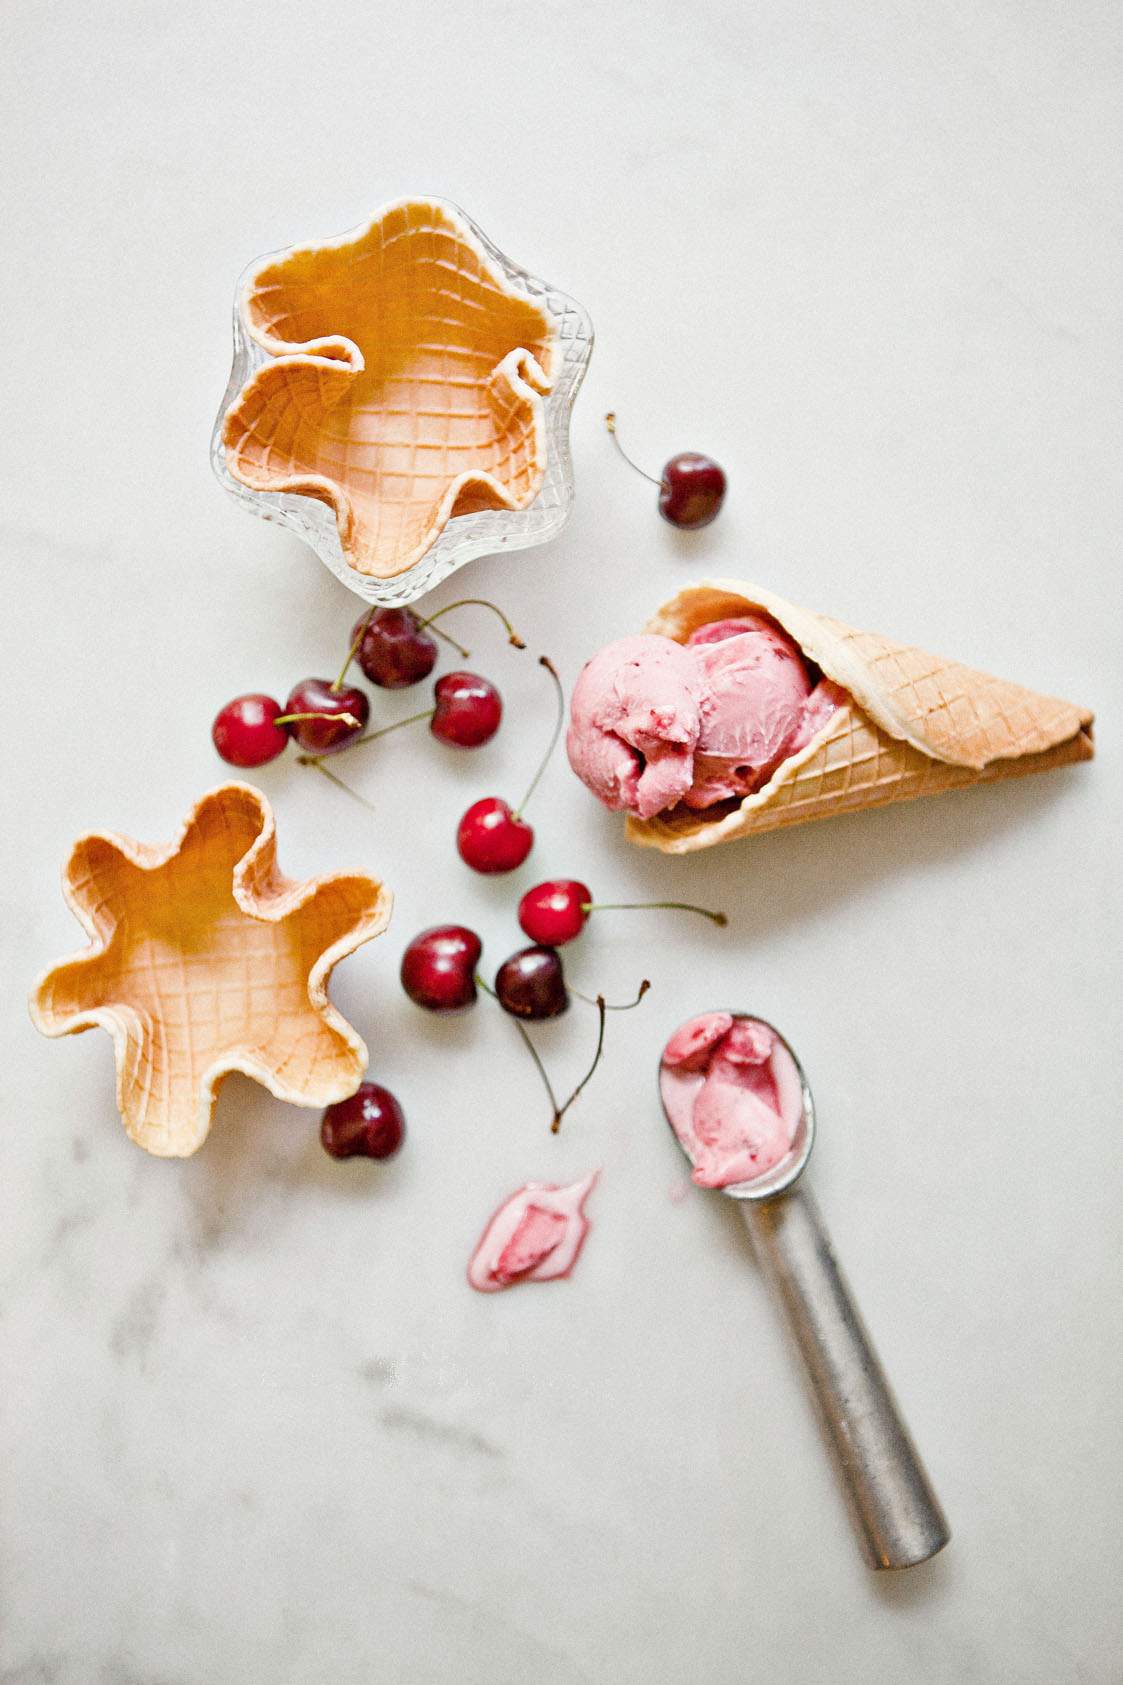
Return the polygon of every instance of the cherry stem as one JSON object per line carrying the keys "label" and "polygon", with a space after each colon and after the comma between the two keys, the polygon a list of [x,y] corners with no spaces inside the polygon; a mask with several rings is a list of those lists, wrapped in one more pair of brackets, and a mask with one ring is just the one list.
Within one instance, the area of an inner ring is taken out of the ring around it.
{"label": "cherry stem", "polygon": [[697,914],[710,920],[719,927],[725,927],[728,923],[728,918],[723,912],[715,911],[692,904],[668,901],[649,903],[581,903],[581,911],[586,914],[590,913],[594,910],[681,910]]}
{"label": "cherry stem", "polygon": [[662,483],[661,479],[657,479],[641,468],[624,450],[619,440],[617,432],[615,412],[608,412],[605,417],[605,423],[608,431],[612,436],[618,452],[628,465],[637,473],[654,485],[661,487]]}
{"label": "cherry stem", "polygon": [[519,1019],[515,1018],[513,1021],[539,1073],[547,1092],[553,1112],[552,1130],[556,1130],[563,1108],[559,1109],[557,1098],[542,1060],[525,1026]]}
{"label": "cherry stem", "polygon": [[[363,735],[339,747],[334,753],[340,753],[382,737],[407,725],[432,718],[437,709],[433,708],[412,715]],[[319,765],[322,757],[308,754],[297,756],[298,765]],[[329,715],[324,717],[334,719],[350,719],[345,715]]]}
{"label": "cherry stem", "polygon": [[603,996],[598,996],[595,1002],[599,1016],[598,1035],[595,1053],[590,1067],[562,1106],[555,1106],[555,1114],[551,1124],[551,1133],[558,1133],[562,1119],[565,1113],[574,1103],[593,1075],[601,1059],[605,1037],[607,1007]]}
{"label": "cherry stem", "polygon": [[[462,660],[468,660],[472,656],[470,651],[442,628],[435,625],[431,627],[435,634],[455,650]],[[424,621],[421,625],[428,625]]]}
{"label": "cherry stem", "polygon": [[[554,1121],[550,1125],[555,1132],[561,1115],[556,1095],[548,1074],[537,1050],[523,1023],[517,1018],[511,1017],[537,1069],[546,1090],[553,1112]],[[480,975],[476,974],[475,981],[478,987],[493,999],[498,1000],[496,993],[484,980]]]}
{"label": "cherry stem", "polygon": [[379,605],[374,604],[360,624],[359,629],[349,649],[341,670],[331,686],[332,692],[338,692],[342,687],[350,667],[357,654],[370,623]]}
{"label": "cherry stem", "polygon": [[507,632],[509,644],[520,650],[526,648],[525,642],[515,631],[510,621],[496,605],[485,599],[472,598],[459,600],[443,607],[431,616],[419,623],[422,628],[431,627],[459,650],[464,659],[468,659],[470,652],[462,647],[446,633],[435,627],[435,622],[451,611],[466,606],[480,606],[486,608],[500,620]]}
{"label": "cherry stem", "polygon": [[[487,599],[460,599],[444,607],[431,616],[418,622],[418,629],[430,628],[456,651],[463,660],[470,659],[470,651],[436,623],[442,616],[455,609],[466,606],[483,606],[498,617],[507,632],[510,644],[519,649],[525,649],[525,643],[515,631],[511,623],[496,605]],[[335,692],[340,691],[352,663],[356,657],[369,626],[380,605],[374,604],[360,623],[343,665],[331,688]]]}
{"label": "cherry stem", "polygon": [[350,712],[333,713],[325,711],[302,711],[283,714],[274,718],[273,725],[278,726],[294,722],[310,720],[324,720],[341,723],[349,727],[361,729],[361,722]]}
{"label": "cherry stem", "polygon": [[570,993],[588,1004],[596,1006],[604,1004],[604,1011],[626,1011],[631,1010],[638,1006],[651,987],[650,979],[643,979],[634,999],[628,1002],[615,1004],[603,1003],[603,997],[589,997],[570,985]]}
{"label": "cherry stem", "polygon": [[377,812],[373,805],[344,781],[322,764],[319,758],[312,756],[299,756],[297,764],[308,765],[313,767],[327,779],[357,802],[373,813]]}
{"label": "cherry stem", "polygon": [[559,677],[550,659],[541,655],[539,662],[548,672],[555,688],[557,713],[553,732],[546,752],[521,802],[512,814],[515,819],[520,818],[534,793],[546,769],[563,729],[565,717],[565,696]]}

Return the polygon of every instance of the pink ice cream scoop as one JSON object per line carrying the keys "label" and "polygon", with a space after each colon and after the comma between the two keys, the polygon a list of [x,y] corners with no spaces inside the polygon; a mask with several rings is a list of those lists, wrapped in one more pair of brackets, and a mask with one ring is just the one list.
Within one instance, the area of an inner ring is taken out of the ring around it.
{"label": "pink ice cream scoop", "polygon": [[762,786],[777,766],[807,744],[826,722],[846,693],[826,680],[815,683],[796,643],[773,622],[761,615],[749,615],[701,626],[688,641],[707,690],[692,784],[682,800],[692,809],[704,809],[723,799],[743,796]]}
{"label": "pink ice cream scoop", "polygon": [[659,1083],[664,1112],[700,1186],[719,1189],[737,1201],[762,1269],[787,1313],[851,1507],[866,1562],[877,1569],[909,1567],[929,1558],[945,1546],[951,1533],[854,1303],[811,1195],[798,1183],[810,1154],[816,1128],[812,1095],[793,1051],[778,1031],[761,1019],[728,1011],[712,1011],[690,1019],[670,1037],[660,1058]]}
{"label": "pink ice cream scoop", "polygon": [[796,643],[764,615],[751,614],[699,627],[685,646],[658,635],[639,635],[611,643],[586,665],[574,690],[567,747],[572,768],[605,805],[649,818],[681,801],[695,809],[760,788],[779,764],[820,730],[846,694],[826,680],[816,684]]}
{"label": "pink ice cream scoop", "polygon": [[573,690],[567,752],[573,769],[606,806],[650,817],[681,799],[691,787],[695,751],[701,730],[702,685],[691,652],[667,638],[639,634],[612,643],[587,662]]}

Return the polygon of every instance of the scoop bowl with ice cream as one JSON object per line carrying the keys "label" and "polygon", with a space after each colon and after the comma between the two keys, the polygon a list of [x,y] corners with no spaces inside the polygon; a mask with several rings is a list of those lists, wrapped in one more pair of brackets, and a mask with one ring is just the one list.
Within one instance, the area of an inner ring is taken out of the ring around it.
{"label": "scoop bowl with ice cream", "polygon": [[812,1097],[793,1054],[779,1034],[761,1020],[727,1012],[709,1012],[686,1022],[666,1043],[660,1064],[660,1093],[666,1117],[693,1167],[692,1179],[699,1187],[719,1189],[753,1201],[768,1197],[790,1187],[805,1167],[814,1139],[814,1110]]}
{"label": "scoop bowl with ice cream", "polygon": [[792,1048],[774,1027],[758,1017],[729,1011],[712,1011],[689,1020],[670,1037],[660,1059],[659,1088],[666,1119],[693,1168],[693,1182],[736,1199],[761,1267],[785,1308],[828,1442],[835,1455],[864,1557],[873,1569],[894,1569],[915,1566],[939,1552],[951,1533],[848,1289],[814,1201],[800,1182],[815,1138],[815,1112],[810,1088]]}

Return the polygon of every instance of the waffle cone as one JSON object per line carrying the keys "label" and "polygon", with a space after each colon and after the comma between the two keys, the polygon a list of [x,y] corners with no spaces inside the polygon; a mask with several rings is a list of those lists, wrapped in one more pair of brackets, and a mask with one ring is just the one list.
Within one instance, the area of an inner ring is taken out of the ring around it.
{"label": "waffle cone", "polygon": [[630,841],[668,853],[687,853],[777,828],[976,784],[1021,776],[1093,757],[1092,712],[786,602],[762,587],[718,579],[683,590],[659,610],[644,629],[683,642],[703,624],[761,609],[779,623],[826,676],[847,690],[849,699],[805,748],[783,763],[765,787],[735,804],[702,813],[680,807],[646,822],[630,816],[625,827]]}
{"label": "waffle cone", "polygon": [[99,1026],[110,1032],[115,1047],[118,1106],[128,1135],[145,1149],[160,1156],[188,1156],[199,1147],[209,1131],[219,1085],[235,1069],[259,1081],[279,1098],[303,1106],[323,1106],[352,1094],[363,1077],[368,1055],[362,1040],[328,999],[328,980],[337,961],[386,928],[391,909],[391,894],[379,881],[364,875],[335,874],[304,881],[289,880],[277,868],[274,820],[267,799],[251,786],[232,782],[206,793],[192,808],[175,843],[150,846],[113,833],[89,833],[77,839],[63,874],[64,896],[91,940],[85,951],[45,972],[31,995],[32,1020],[48,1036],[63,1036]]}
{"label": "waffle cone", "polygon": [[452,207],[434,200],[403,200],[388,206],[357,234],[272,257],[248,277],[239,305],[247,332],[269,359],[248,380],[225,414],[222,437],[229,473],[252,491],[298,493],[329,505],[335,516],[344,558],[359,573],[387,580],[420,560],[452,518],[489,509],[525,510],[543,483],[547,453],[543,397],[551,389],[557,359],[554,328],[544,311],[514,290]]}

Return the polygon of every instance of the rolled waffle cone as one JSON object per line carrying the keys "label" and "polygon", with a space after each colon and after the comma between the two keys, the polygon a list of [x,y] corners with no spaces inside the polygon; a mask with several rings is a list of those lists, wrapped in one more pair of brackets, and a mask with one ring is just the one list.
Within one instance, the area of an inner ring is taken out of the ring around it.
{"label": "rolled waffle cone", "polygon": [[762,609],[784,628],[811,661],[850,694],[817,737],[779,767],[769,782],[756,793],[706,812],[678,807],[647,822],[630,816],[625,827],[630,841],[668,853],[687,853],[774,829],[974,784],[1021,776],[1093,757],[1091,712],[786,602],[762,587],[717,579],[684,589],[658,611],[644,630],[684,642],[701,625]]}
{"label": "rolled waffle cone", "polygon": [[201,1145],[209,1130],[218,1088],[229,1071],[243,1071],[281,1099],[303,1106],[323,1106],[354,1093],[368,1063],[365,1044],[328,999],[328,980],[337,961],[386,928],[392,903],[390,891],[369,876],[337,874],[301,881],[287,879],[277,868],[274,819],[266,797],[249,785],[230,782],[200,797],[171,845],[148,845],[111,833],[89,833],[76,841],[64,872],[64,896],[91,940],[89,948],[45,972],[31,995],[32,1020],[49,1037],[101,1026],[114,1038],[118,1107],[130,1138],[159,1156],[188,1156]]}
{"label": "rolled waffle cone", "polygon": [[286,252],[250,274],[240,304],[248,333],[271,358],[248,381],[225,414],[223,440],[230,474],[254,491],[299,493],[333,508],[345,560],[361,574],[390,579],[419,561],[453,517],[490,509],[522,510],[532,503],[543,482],[547,450],[542,396],[552,387],[556,346],[550,318],[509,284],[453,209],[435,200],[402,200],[385,208],[358,235]]}

